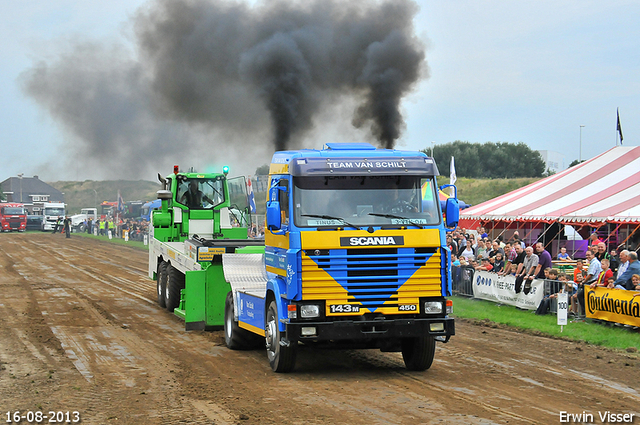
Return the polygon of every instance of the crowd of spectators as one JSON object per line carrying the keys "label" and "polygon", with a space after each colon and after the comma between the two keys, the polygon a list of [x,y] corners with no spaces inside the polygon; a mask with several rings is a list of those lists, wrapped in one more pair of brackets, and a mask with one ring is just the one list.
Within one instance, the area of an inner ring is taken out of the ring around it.
{"label": "crowd of spectators", "polygon": [[95,221],[90,218],[83,222],[86,233],[108,237],[110,232],[112,237],[123,238],[127,235],[130,240],[143,241],[148,232],[149,222],[143,219],[130,219],[132,218],[123,219],[112,217],[97,218]]}
{"label": "crowd of spectators", "polygon": [[484,228],[480,227],[476,232],[467,232],[463,228],[447,235],[447,245],[451,251],[455,277],[460,268],[471,268],[477,271],[495,272],[499,275],[513,275],[515,279],[515,293],[529,293],[533,279],[542,279],[555,285],[548,286],[558,290],[548,290],[538,309],[538,314],[543,314],[548,311],[550,303],[560,291],[568,293],[570,301],[569,314],[579,317],[584,317],[585,311],[583,303],[585,287],[595,288],[599,286],[612,289],[640,291],[640,265],[637,252],[630,250],[607,250],[607,244],[594,233],[589,239],[589,244],[584,259],[572,259],[565,247],[561,247],[556,255],[555,266],[551,254],[542,243],[538,242],[531,246],[525,246],[516,230],[511,239],[505,242],[501,236],[491,240]]}

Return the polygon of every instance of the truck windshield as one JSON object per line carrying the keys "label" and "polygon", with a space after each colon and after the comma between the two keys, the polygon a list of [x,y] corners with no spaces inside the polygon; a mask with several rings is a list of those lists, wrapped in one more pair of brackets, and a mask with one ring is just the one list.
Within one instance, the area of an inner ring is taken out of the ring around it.
{"label": "truck windshield", "polygon": [[7,207],[3,208],[3,213],[6,215],[24,215],[25,213],[24,208],[18,207]]}
{"label": "truck windshield", "polygon": [[181,204],[185,205],[191,209],[210,209],[224,202],[224,196],[223,181],[220,179],[203,179],[194,178],[190,179],[185,179],[180,182],[177,193],[177,201]]}
{"label": "truck windshield", "polygon": [[[412,225],[435,225],[440,223],[439,199],[435,190],[436,184],[433,177],[408,176],[313,176],[294,178],[294,212],[296,226],[303,227],[344,226],[344,220],[356,226]],[[316,216],[326,216],[321,218]]]}
{"label": "truck windshield", "polygon": [[65,215],[65,213],[64,208],[45,208],[44,213],[45,215],[56,216],[60,216]]}

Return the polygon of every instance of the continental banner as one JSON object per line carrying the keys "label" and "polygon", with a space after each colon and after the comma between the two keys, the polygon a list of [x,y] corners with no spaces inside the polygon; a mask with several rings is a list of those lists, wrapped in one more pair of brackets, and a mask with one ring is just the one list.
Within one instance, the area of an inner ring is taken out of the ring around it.
{"label": "continental banner", "polygon": [[625,324],[633,326],[640,326],[640,292],[625,290],[598,287],[594,289],[589,288],[585,290],[585,296],[586,316],[590,318]]}
{"label": "continental banner", "polygon": [[474,298],[483,299],[514,306],[524,309],[535,310],[543,298],[544,286],[544,280],[538,279],[534,279],[530,290],[527,295],[522,291],[516,295],[515,290],[515,277],[511,275],[505,276],[500,276],[496,273],[481,271],[476,271],[474,275],[473,288],[473,292]]}

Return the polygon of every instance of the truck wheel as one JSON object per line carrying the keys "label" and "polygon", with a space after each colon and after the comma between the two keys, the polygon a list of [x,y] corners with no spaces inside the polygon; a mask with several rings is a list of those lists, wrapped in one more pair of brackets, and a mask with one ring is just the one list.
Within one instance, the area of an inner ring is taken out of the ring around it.
{"label": "truck wheel", "polygon": [[167,281],[166,262],[161,261],[158,267],[156,276],[157,282],[157,297],[158,303],[162,309],[166,307],[165,301],[166,285]]}
{"label": "truck wheel", "polygon": [[86,228],[84,224],[83,223],[81,224],[77,227],[77,233],[84,233],[86,230]]}
{"label": "truck wheel", "polygon": [[232,292],[229,292],[225,302],[225,320],[224,324],[225,338],[225,342],[227,347],[233,350],[246,350],[260,347],[264,342],[263,338],[253,333],[239,327],[238,323],[234,320],[234,305]]}
{"label": "truck wheel", "polygon": [[297,342],[283,341],[281,333],[278,327],[278,318],[276,301],[271,301],[269,305],[266,317],[265,333],[267,354],[272,370],[278,373],[286,373],[292,371],[295,365],[297,350]]}
{"label": "truck wheel", "polygon": [[435,353],[435,339],[431,336],[424,337],[406,338],[402,340],[402,356],[407,369],[413,371],[423,371],[428,369],[431,367]]}
{"label": "truck wheel", "polygon": [[179,306],[180,298],[180,292],[185,286],[185,277],[181,272],[169,264],[167,267],[167,280],[165,296],[165,302],[166,308],[169,312],[173,312],[173,310]]}

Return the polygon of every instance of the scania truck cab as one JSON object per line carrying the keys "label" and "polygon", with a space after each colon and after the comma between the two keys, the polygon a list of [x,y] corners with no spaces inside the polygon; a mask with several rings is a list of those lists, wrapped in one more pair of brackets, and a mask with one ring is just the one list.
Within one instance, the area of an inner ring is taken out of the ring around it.
{"label": "scania truck cab", "polygon": [[229,254],[223,255],[224,276],[231,286],[225,309],[225,341],[231,349],[241,349],[264,343],[272,370],[286,373],[294,368],[298,345],[376,349],[401,352],[407,369],[424,370],[430,367],[434,358],[436,341],[447,342],[455,332],[454,321],[450,315],[452,304],[445,298],[451,294],[451,255],[446,245],[446,231],[456,227],[459,213],[456,195],[445,204],[446,222],[443,216],[437,193],[437,168],[433,159],[420,152],[378,149],[368,143],[330,143],[322,150],[281,151],[274,154],[270,167],[270,186],[267,204],[264,256]]}

